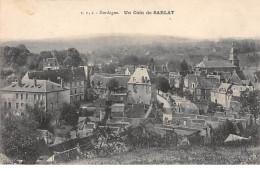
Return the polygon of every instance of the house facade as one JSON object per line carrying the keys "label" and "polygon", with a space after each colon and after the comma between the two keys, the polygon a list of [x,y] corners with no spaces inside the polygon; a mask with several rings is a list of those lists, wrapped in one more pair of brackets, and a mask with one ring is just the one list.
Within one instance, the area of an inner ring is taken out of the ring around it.
{"label": "house facade", "polygon": [[130,78],[130,79],[127,84],[128,96],[128,102],[131,103],[142,103],[150,105],[156,98],[156,90],[155,85],[152,85],[151,81],[147,68],[137,68],[134,73]]}
{"label": "house facade", "polygon": [[64,86],[70,90],[70,102],[72,103],[81,101],[85,99],[87,85],[87,81],[88,77],[84,74],[88,73],[85,71],[86,67],[79,67],[75,68],[70,68],[72,69],[66,68],[55,70],[34,71],[28,71],[22,79],[23,81],[35,79],[40,80],[48,80],[61,85],[61,81]]}
{"label": "house facade", "polygon": [[47,80],[38,80],[34,79],[32,80],[26,80],[14,82],[8,86],[3,88],[1,91],[2,93],[1,98],[3,103],[2,106],[6,109],[10,110],[13,114],[19,114],[23,113],[26,109],[28,105],[33,106],[37,104],[46,112],[53,114],[59,111],[62,103],[70,103],[70,96],[69,89],[64,87],[64,85],[55,83]]}
{"label": "house facade", "polygon": [[217,83],[215,87],[211,90],[211,102],[221,104],[224,108],[228,109],[230,108],[230,104],[232,97],[232,92],[231,87],[232,85],[228,83]]}

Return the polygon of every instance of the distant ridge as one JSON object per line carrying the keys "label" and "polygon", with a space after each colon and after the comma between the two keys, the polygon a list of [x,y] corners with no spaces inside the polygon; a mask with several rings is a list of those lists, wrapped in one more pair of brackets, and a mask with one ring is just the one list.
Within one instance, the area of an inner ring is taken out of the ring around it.
{"label": "distant ridge", "polygon": [[177,37],[159,35],[151,36],[149,35],[135,34],[128,35],[118,34],[115,35],[101,35],[83,38],[66,38],[56,39],[34,40],[30,40],[12,41],[4,42],[0,44],[0,46],[16,46],[20,44],[24,44],[30,51],[34,53],[38,53],[42,51],[67,49],[73,47],[77,49],[82,53],[86,53],[91,50],[102,48],[113,48],[125,46],[137,45],[141,45],[157,43],[165,44],[182,43],[193,42],[197,40],[187,38]]}

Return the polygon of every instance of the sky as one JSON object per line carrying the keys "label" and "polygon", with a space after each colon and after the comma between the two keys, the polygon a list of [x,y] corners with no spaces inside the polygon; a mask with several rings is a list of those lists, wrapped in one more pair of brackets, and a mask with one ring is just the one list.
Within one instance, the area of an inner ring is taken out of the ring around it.
{"label": "sky", "polygon": [[[54,39],[69,39],[82,38],[107,34],[135,34],[158,35],[164,35],[188,38],[205,39],[234,38],[260,38],[260,12],[259,8],[260,4],[260,0],[163,0],[94,0],[62,0],[2,0],[0,10],[1,17],[0,22],[0,42],[10,41]],[[153,10],[174,11],[174,15],[125,15],[123,11],[155,11]],[[91,15],[81,14],[81,12],[98,12],[103,11],[119,12],[119,15],[98,15],[100,14]]]}

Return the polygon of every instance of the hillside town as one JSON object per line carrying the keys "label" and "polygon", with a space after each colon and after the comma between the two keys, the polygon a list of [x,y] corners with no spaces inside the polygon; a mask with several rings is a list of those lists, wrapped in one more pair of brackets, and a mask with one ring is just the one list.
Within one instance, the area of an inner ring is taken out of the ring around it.
{"label": "hillside town", "polygon": [[[236,45],[232,44],[228,53],[225,54],[225,58],[211,59],[208,55],[194,65],[182,60],[179,68],[172,67],[168,61],[163,61],[159,64],[153,58],[149,58],[147,64],[127,64],[120,66],[117,58],[111,58],[98,63],[92,64],[90,60],[77,66],[72,65],[74,59],[66,61],[66,65],[60,62],[59,57],[54,54],[50,57],[41,60],[41,70],[29,69],[21,75],[10,79],[1,89],[2,118],[26,117],[36,120],[37,133],[33,134],[37,139],[37,148],[42,150],[36,155],[36,159],[30,159],[22,152],[15,158],[9,160],[15,163],[26,163],[35,162],[39,164],[64,162],[73,160],[123,152],[132,149],[158,147],[156,148],[202,145],[215,147],[219,144],[238,143],[246,143],[259,144],[259,133],[254,132],[259,128],[260,83],[260,77],[258,73],[249,78],[240,66],[239,51]],[[14,155],[16,149],[10,144],[11,151],[5,151],[1,154],[9,157]],[[222,129],[232,126],[232,131],[223,133]],[[212,51],[215,53],[221,48],[215,47]],[[8,124],[13,124],[10,120]],[[30,130],[25,130],[30,134]]]}

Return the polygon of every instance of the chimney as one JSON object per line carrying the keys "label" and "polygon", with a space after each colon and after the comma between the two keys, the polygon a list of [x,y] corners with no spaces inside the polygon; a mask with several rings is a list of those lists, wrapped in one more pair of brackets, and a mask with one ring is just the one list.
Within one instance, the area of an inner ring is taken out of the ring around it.
{"label": "chimney", "polygon": [[17,80],[18,86],[22,87],[21,86],[21,79],[19,77]]}
{"label": "chimney", "polygon": [[35,78],[33,78],[34,82],[34,86],[37,86],[37,79]]}

